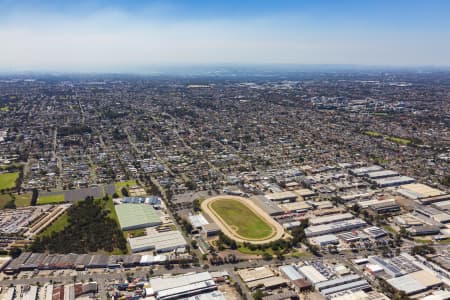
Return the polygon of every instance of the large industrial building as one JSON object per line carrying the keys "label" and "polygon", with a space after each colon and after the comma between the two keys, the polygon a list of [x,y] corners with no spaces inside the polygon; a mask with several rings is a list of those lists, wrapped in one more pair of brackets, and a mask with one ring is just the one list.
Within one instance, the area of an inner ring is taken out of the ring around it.
{"label": "large industrial building", "polygon": [[393,203],[380,203],[374,204],[370,206],[370,209],[377,214],[390,214],[398,212],[402,211],[401,210],[400,206],[394,201]]}
{"label": "large industrial building", "polygon": [[216,290],[217,286],[209,272],[201,272],[203,273],[186,274],[170,277],[151,278],[150,281],[151,291],[157,300],[167,300],[184,298]]}
{"label": "large industrial building", "polygon": [[367,209],[368,208],[378,214],[397,212],[401,210],[400,206],[397,204],[395,199],[388,199],[380,200],[376,199],[372,199],[370,200],[366,200],[357,202],[358,206],[363,209]]}
{"label": "large industrial building", "polygon": [[416,182],[414,181],[416,180],[412,178],[407,176],[395,176],[391,177],[377,179],[374,179],[373,182],[378,186],[382,188],[387,187],[393,187]]}
{"label": "large industrial building", "polygon": [[288,280],[283,277],[276,275],[271,268],[264,266],[265,267],[260,267],[252,269],[245,269],[237,271],[239,275],[243,281],[251,290],[260,286],[269,289],[273,288],[287,285]]}
{"label": "large industrial building", "polygon": [[425,225],[423,226],[416,226],[409,229],[408,231],[411,235],[416,236],[434,235],[440,233],[440,228],[437,226],[433,226]]}
{"label": "large industrial building", "polygon": [[357,218],[354,219],[337,222],[327,224],[323,224],[314,226],[310,226],[305,229],[305,233],[307,237],[311,237],[344,231],[354,229],[365,226],[367,223],[361,219]]}
{"label": "large industrial building", "polygon": [[162,224],[160,216],[156,210],[152,206],[144,204],[123,204],[121,205],[116,205],[115,207],[119,222],[122,230],[131,230],[148,227],[154,226]]}
{"label": "large industrial building", "polygon": [[305,277],[301,274],[300,274],[295,266],[291,265],[280,266],[280,271],[283,275],[283,276],[287,278],[288,280],[293,281],[300,279],[305,279]]}
{"label": "large industrial building", "polygon": [[312,197],[316,195],[317,194],[313,191],[309,189],[303,188],[304,189],[300,189],[294,190],[294,194],[295,193],[301,197],[304,198]]}
{"label": "large industrial building", "polygon": [[363,209],[371,208],[373,205],[384,204],[396,204],[396,200],[394,199],[388,199],[380,200],[376,199],[372,199],[370,200],[366,200],[357,202],[358,206]]}
{"label": "large industrial building", "polygon": [[289,191],[283,191],[285,192],[281,192],[266,194],[265,196],[266,198],[272,201],[279,202],[294,202],[297,200],[298,196],[296,193]]}
{"label": "large industrial building", "polygon": [[340,221],[352,219],[355,217],[350,213],[341,213],[343,214],[338,214],[326,216],[310,218],[309,220],[309,224],[313,226],[315,225],[326,224]]}
{"label": "large industrial building", "polygon": [[[38,287],[36,286],[29,286],[29,289],[23,292],[22,298],[20,299],[25,300],[35,300],[37,299],[37,295]],[[73,298],[74,300],[74,297]]]}
{"label": "large industrial building", "polygon": [[373,238],[375,238],[376,239],[387,235],[388,233],[384,230],[376,226],[373,226],[363,229],[363,231]]}
{"label": "large industrial building", "polygon": [[306,265],[299,268],[298,267],[299,272],[303,275],[314,285],[318,284],[320,282],[326,281],[327,279],[325,276],[320,273],[317,269],[312,266],[308,265]]}
{"label": "large industrial building", "polygon": [[351,274],[334,279],[320,282],[315,285],[315,287],[322,295],[326,296],[349,290],[351,291],[362,290],[370,290],[371,288],[368,282],[362,278],[358,275]]}
{"label": "large industrial building", "polygon": [[246,283],[271,277],[275,276],[275,273],[269,267],[265,266],[262,266],[264,267],[260,267],[251,269],[244,269],[240,270],[237,272],[244,282]]}
{"label": "large industrial building", "polygon": [[433,220],[436,222],[440,223],[445,224],[450,222],[450,215],[438,209],[431,207],[423,206],[419,206],[414,209],[414,212],[420,215],[424,216]]}
{"label": "large industrial building", "polygon": [[424,205],[426,205],[439,202],[450,200],[450,194],[446,194],[444,195],[436,196],[424,198],[419,200],[420,203]]}
{"label": "large industrial building", "polygon": [[377,256],[369,256],[368,259],[369,262],[382,268],[385,273],[392,277],[399,277],[406,274],[414,272],[419,271],[419,269],[413,262],[414,258],[403,252],[401,255],[388,259]]}
{"label": "large industrial building", "polygon": [[372,180],[375,179],[385,178],[394,176],[398,176],[399,175],[397,172],[390,170],[383,170],[381,171],[371,172],[367,174],[368,178]]}
{"label": "large industrial building", "polygon": [[302,213],[312,209],[312,206],[306,202],[305,201],[302,201],[298,202],[293,202],[283,203],[279,205],[279,207],[288,213],[291,212]]}
{"label": "large industrial building", "polygon": [[442,281],[438,278],[429,272],[424,270],[419,271],[415,272],[399,277],[386,280],[391,285],[397,290],[404,291],[407,295],[411,295],[419,293],[442,285]]}
{"label": "large industrial building", "polygon": [[271,216],[274,216],[281,215],[284,213],[283,209],[282,209],[275,203],[263,196],[255,196],[249,199],[264,211]]}
{"label": "large industrial building", "polygon": [[9,265],[5,267],[4,272],[9,275],[24,271],[32,271],[36,269],[41,270],[48,270],[67,269],[84,270],[87,268],[101,268],[134,267],[140,265],[157,264],[161,264],[168,260],[171,261],[177,261],[181,259],[188,260],[192,258],[189,254],[164,255],[145,255],[135,254],[115,256],[117,255],[95,254],[49,254],[43,253],[38,256],[32,256],[30,252],[23,252],[19,257],[11,261]]}
{"label": "large industrial building", "polygon": [[412,199],[421,199],[429,197],[433,197],[440,196],[445,194],[444,192],[426,185],[418,183],[411,183],[413,184],[408,184],[400,186],[400,187],[397,191],[397,192],[406,197]]}
{"label": "large industrial building", "polygon": [[312,243],[317,245],[321,247],[328,245],[335,244],[339,244],[339,240],[336,235],[332,234],[325,234],[327,235],[323,235],[311,238],[310,240]]}
{"label": "large industrial building", "polygon": [[193,228],[198,229],[202,229],[204,225],[210,224],[209,223],[202,214],[197,214],[195,215],[191,215],[188,217],[189,221]]}
{"label": "large industrial building", "polygon": [[376,165],[372,165],[372,166],[352,169],[349,171],[350,173],[356,176],[363,176],[368,174],[369,173],[374,172],[381,171],[384,169],[380,166]]}
{"label": "large industrial building", "polygon": [[178,231],[169,231],[165,232],[155,233],[151,235],[138,237],[129,239],[131,251],[135,253],[138,252],[153,250],[157,252],[167,252],[175,250],[182,248],[186,248],[187,244],[182,234]]}

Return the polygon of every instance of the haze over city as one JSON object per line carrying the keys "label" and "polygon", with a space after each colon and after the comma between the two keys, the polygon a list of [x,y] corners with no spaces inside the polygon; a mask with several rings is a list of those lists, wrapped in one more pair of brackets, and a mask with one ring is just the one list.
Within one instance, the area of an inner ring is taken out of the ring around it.
{"label": "haze over city", "polygon": [[426,1],[353,1],[210,1],[98,1],[1,1],[0,2],[0,71],[16,71],[149,72],[161,66],[197,65],[324,64],[382,66],[450,66],[450,35],[449,2],[436,0]]}

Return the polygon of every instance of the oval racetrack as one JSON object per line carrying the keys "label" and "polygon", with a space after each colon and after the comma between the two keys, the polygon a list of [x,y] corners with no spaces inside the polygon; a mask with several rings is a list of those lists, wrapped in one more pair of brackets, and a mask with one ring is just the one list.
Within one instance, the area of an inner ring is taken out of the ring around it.
{"label": "oval racetrack", "polygon": [[202,202],[201,206],[203,211],[208,214],[221,229],[223,233],[238,242],[248,242],[256,244],[268,243],[279,239],[283,237],[284,231],[283,227],[249,199],[241,197],[224,195],[210,198]]}

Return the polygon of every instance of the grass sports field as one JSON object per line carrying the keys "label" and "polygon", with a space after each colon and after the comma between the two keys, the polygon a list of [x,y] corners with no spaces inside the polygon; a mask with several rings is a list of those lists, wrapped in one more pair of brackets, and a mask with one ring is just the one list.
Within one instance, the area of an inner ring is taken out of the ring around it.
{"label": "grass sports field", "polygon": [[11,173],[1,173],[0,176],[0,190],[4,189],[8,189],[13,188],[16,186],[16,180],[17,180],[19,176],[19,172],[15,172]]}
{"label": "grass sports field", "polygon": [[39,196],[37,203],[39,205],[46,204],[50,204],[64,202],[64,194],[62,193],[60,194],[55,194]]}
{"label": "grass sports field", "polygon": [[211,208],[237,233],[244,238],[253,239],[263,239],[269,237],[273,232],[272,227],[252,211],[245,205],[238,201],[229,199],[220,199],[211,203]]}
{"label": "grass sports field", "polygon": [[249,242],[255,244],[262,244],[281,239],[284,235],[284,230],[282,226],[273,219],[250,199],[236,196],[225,195],[223,196],[216,196],[202,201],[201,206],[203,212],[209,215],[212,219],[220,228],[223,233],[237,242]]}

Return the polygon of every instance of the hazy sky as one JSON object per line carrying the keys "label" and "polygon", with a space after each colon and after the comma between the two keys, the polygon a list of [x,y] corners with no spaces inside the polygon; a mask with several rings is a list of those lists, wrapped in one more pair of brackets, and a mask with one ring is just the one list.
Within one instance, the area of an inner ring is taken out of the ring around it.
{"label": "hazy sky", "polygon": [[405,1],[401,0],[316,0],[304,1],[300,0],[208,1],[185,0],[143,1],[106,1],[90,0],[72,1],[42,0],[38,1],[0,0],[0,71],[44,70],[65,71],[127,71],[162,65],[255,64],[348,64],[410,66],[450,66],[450,1],[442,0]]}

